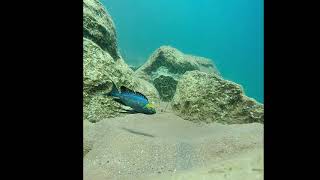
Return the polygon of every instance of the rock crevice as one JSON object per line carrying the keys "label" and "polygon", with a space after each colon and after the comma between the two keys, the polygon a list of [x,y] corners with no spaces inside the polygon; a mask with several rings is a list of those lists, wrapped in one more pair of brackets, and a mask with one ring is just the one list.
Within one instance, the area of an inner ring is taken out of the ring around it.
{"label": "rock crevice", "polygon": [[174,95],[177,82],[180,78],[185,72],[195,70],[199,70],[204,72],[213,73],[218,75],[220,74],[214,64],[212,60],[202,57],[185,54],[175,48],[168,46],[162,46],[156,50],[155,50],[146,63],[142,65],[139,69],[135,71],[138,77],[142,78],[154,84],[160,94],[161,100],[166,101],[170,101]]}

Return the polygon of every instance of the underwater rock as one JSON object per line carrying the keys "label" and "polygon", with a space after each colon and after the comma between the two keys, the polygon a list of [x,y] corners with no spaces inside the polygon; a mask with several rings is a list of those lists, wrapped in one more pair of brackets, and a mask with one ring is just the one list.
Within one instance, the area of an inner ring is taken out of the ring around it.
{"label": "underwater rock", "polygon": [[175,89],[177,82],[180,78],[185,72],[195,70],[199,70],[204,72],[213,73],[219,75],[219,72],[211,60],[206,58],[190,55],[184,54],[175,48],[168,46],[162,46],[156,50],[155,50],[146,63],[141,66],[136,72],[137,76],[142,78],[154,84],[159,92],[161,99],[165,101],[170,101],[175,93]]}
{"label": "underwater rock", "polygon": [[[101,95],[110,91],[111,90],[112,82],[114,82],[118,88],[125,86],[130,89],[140,92],[147,96],[152,103],[158,101],[159,97],[158,93],[152,84],[136,77],[133,70],[125,63],[118,51],[116,45],[117,41],[113,23],[111,18],[107,13],[99,2],[95,0],[84,0],[83,7],[84,5],[84,27],[83,50],[83,114],[84,120],[87,120],[91,122],[96,122],[108,117],[114,117],[118,115],[123,111],[120,104],[112,100],[112,98]],[[103,31],[109,33],[96,32],[96,28],[100,26],[107,30]]]}
{"label": "underwater rock", "polygon": [[[87,137],[92,143],[92,148],[86,155],[83,160],[84,174],[84,180],[115,179],[141,179],[140,176],[145,176],[145,179],[153,179],[159,176],[159,172],[163,175],[183,174],[198,168],[205,168],[209,175],[213,175],[221,173],[221,171],[230,172],[229,167],[233,168],[234,172],[245,173],[253,168],[258,169],[263,168],[263,161],[257,161],[253,165],[251,161],[247,161],[237,165],[233,163],[232,159],[243,153],[249,154],[241,159],[245,159],[257,156],[262,156],[263,150],[263,124],[257,123],[244,124],[224,125],[218,123],[206,124],[199,126],[189,121],[184,120],[172,113],[158,113],[151,116],[143,114],[133,114],[123,117],[111,118],[95,123]],[[231,162],[227,163],[228,170],[219,164],[231,158]],[[254,178],[256,173],[249,176]],[[167,177],[165,179],[172,179]]]}
{"label": "underwater rock", "polygon": [[182,76],[177,85],[177,89],[172,101],[172,108],[178,115],[187,120],[198,122],[205,122],[207,123],[216,122],[228,124],[243,123],[249,123],[256,122],[263,123],[264,119],[264,112],[263,105],[257,102],[253,99],[245,96],[241,86],[230,81],[225,80],[214,74],[209,74],[195,70],[197,71],[193,71],[187,72]]}
{"label": "underwater rock", "polygon": [[83,100],[84,114],[84,119],[88,120],[91,122],[96,122],[102,119],[109,117],[114,117],[118,115],[122,112],[121,106],[118,102],[113,101],[111,97],[103,96],[100,94],[109,92],[113,81],[119,89],[120,86],[125,86],[129,88],[142,93],[148,97],[150,101],[156,103],[159,98],[158,92],[152,84],[142,79],[137,78],[134,73],[121,58],[116,61],[106,52],[90,40],[84,38],[84,42],[83,67],[84,67],[83,90],[84,102]]}
{"label": "underwater rock", "polygon": [[150,102],[153,102],[153,104],[159,103],[160,98],[159,94],[157,90],[154,86],[154,85],[147,81],[143,79],[139,78],[134,78],[135,82],[137,82],[137,84],[133,89],[138,92],[143,92],[144,96],[145,94],[146,96]]}
{"label": "underwater rock", "polygon": [[98,45],[102,49],[108,52],[116,61],[120,56],[117,47],[117,43],[115,27],[113,21],[108,13],[104,8],[102,4],[97,0],[83,0],[83,37],[91,40]]}
{"label": "underwater rock", "polygon": [[103,50],[96,44],[92,41],[88,39],[84,38],[83,42],[84,46],[83,53],[83,77],[84,115],[84,119],[88,120],[92,122],[96,122],[104,118],[109,117],[113,117],[119,114],[121,107],[118,103],[113,101],[112,98],[100,95],[103,93],[109,92],[113,81],[117,85],[124,85],[132,89],[138,85],[134,77],[133,71],[126,65],[122,59],[114,60],[109,53]]}
{"label": "underwater rock", "polygon": [[128,66],[134,71],[135,71],[141,67],[142,66],[138,66],[130,65]]}
{"label": "underwater rock", "polygon": [[158,91],[160,96],[163,101],[170,101],[173,97],[176,90],[177,81],[173,78],[174,77],[161,75],[159,77],[155,78],[153,82],[155,87]]}

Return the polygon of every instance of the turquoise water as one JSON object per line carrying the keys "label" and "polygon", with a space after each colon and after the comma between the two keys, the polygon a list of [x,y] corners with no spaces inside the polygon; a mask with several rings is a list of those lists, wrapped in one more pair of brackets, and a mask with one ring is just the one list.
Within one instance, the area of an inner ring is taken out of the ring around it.
{"label": "turquoise water", "polygon": [[254,98],[260,102],[264,103],[263,92],[263,64],[264,60],[263,49],[263,0],[101,0],[111,15],[116,27],[119,47],[121,53],[128,64],[138,65],[144,63],[153,51],[162,45],[169,45],[174,47],[185,53],[201,56],[213,59],[216,65],[224,78],[231,80],[242,85],[247,95]]}

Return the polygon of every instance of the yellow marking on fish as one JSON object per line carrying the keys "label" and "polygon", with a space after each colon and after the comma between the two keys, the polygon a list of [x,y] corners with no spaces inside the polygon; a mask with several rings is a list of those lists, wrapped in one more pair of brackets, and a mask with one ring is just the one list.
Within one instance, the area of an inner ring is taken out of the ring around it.
{"label": "yellow marking on fish", "polygon": [[154,108],[154,105],[150,103],[149,103],[145,105],[147,106],[145,107],[150,108]]}

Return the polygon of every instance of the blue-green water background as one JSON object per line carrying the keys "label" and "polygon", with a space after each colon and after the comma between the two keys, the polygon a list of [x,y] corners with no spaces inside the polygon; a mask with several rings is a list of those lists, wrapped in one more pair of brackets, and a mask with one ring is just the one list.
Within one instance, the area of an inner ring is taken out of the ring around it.
{"label": "blue-green water background", "polygon": [[223,77],[242,85],[247,95],[254,98],[258,101],[263,103],[263,69],[264,55],[263,46],[264,42],[263,31],[263,0],[100,0],[109,12],[115,24],[118,38],[119,49],[125,60],[128,64],[137,65],[143,64],[146,61],[153,51],[162,45],[169,45],[174,47],[185,53],[211,58],[217,66]]}

